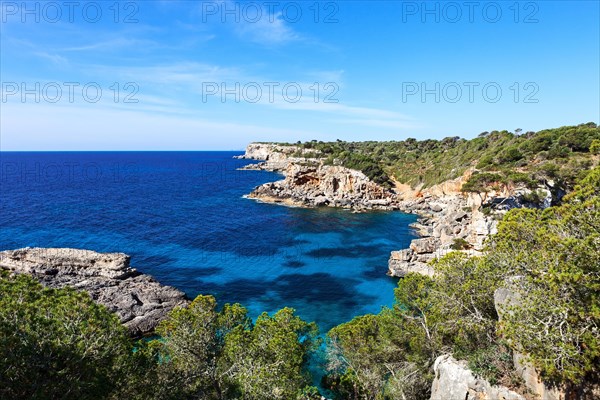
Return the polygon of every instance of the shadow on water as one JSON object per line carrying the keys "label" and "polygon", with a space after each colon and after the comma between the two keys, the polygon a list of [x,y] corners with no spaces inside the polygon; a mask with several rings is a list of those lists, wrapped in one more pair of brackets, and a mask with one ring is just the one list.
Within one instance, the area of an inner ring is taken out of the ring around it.
{"label": "shadow on water", "polygon": [[373,245],[363,245],[356,244],[346,247],[325,247],[312,250],[304,253],[307,256],[315,258],[330,258],[334,257],[357,258],[366,258],[381,255],[381,246]]}
{"label": "shadow on water", "polygon": [[301,268],[307,265],[305,262],[294,260],[288,260],[282,264],[284,267],[297,269],[300,268]]}
{"label": "shadow on water", "polygon": [[285,306],[290,306],[296,308],[299,315],[309,321],[314,320],[325,331],[339,323],[340,319],[345,320],[351,319],[356,308],[375,301],[375,297],[358,291],[357,286],[361,281],[357,279],[340,278],[327,273],[315,273],[311,274],[286,274],[272,280],[254,279],[245,278],[223,283],[205,283],[199,282],[200,292],[213,294],[218,298],[226,297],[229,302],[237,302],[249,307],[251,312],[253,307],[261,307],[267,311],[273,312]]}

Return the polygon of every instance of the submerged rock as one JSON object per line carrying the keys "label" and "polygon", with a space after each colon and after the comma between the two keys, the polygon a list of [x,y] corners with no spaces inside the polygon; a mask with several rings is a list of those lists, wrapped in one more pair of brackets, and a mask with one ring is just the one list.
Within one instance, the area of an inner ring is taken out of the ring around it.
{"label": "submerged rock", "polygon": [[65,248],[25,248],[0,252],[0,268],[14,272],[30,274],[46,287],[55,288],[70,287],[88,292],[94,301],[105,306],[117,315],[133,336],[139,336],[151,333],[159,322],[176,306],[185,306],[188,302],[184,293],[173,287],[162,285],[150,276],[142,274],[130,267],[130,257],[122,253],[99,253],[94,251]]}

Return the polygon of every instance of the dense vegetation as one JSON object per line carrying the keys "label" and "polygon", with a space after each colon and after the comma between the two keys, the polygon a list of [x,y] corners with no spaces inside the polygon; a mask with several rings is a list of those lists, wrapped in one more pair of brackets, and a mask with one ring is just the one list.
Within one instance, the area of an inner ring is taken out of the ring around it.
{"label": "dense vegetation", "polygon": [[[508,212],[499,225],[499,232],[490,239],[485,256],[470,257],[456,251],[433,263],[437,275],[432,278],[412,273],[398,282],[395,305],[377,315],[365,315],[336,327],[327,334],[328,374],[322,382],[340,399],[428,399],[434,361],[440,354],[451,353],[457,358],[467,359],[473,371],[493,382],[519,388],[520,383],[512,366],[512,351],[525,353],[547,382],[570,385],[600,380],[600,167],[596,168],[566,197],[563,205],[542,210],[516,209]],[[320,345],[315,325],[301,320],[287,307],[272,315],[262,314],[253,324],[241,304],[225,305],[220,311],[213,296],[199,296],[186,308],[175,309],[157,330],[160,339],[131,343],[114,315],[94,303],[86,294],[67,289],[44,289],[30,277],[3,275],[0,281],[0,397],[38,399],[52,398],[81,399],[119,398],[148,399],[319,399],[306,368],[311,353]],[[507,303],[500,319],[494,303],[494,291],[500,287],[509,289],[517,302]]]}
{"label": "dense vegetation", "polygon": [[94,303],[87,294],[68,289],[45,289],[30,276],[3,274],[0,279],[0,398],[5,399],[234,399],[314,399],[318,390],[310,385],[310,377],[306,371],[307,358],[319,342],[315,325],[304,322],[286,307],[272,316],[263,313],[253,325],[244,308],[238,304],[225,306],[217,312],[215,299],[210,296],[198,296],[189,307],[174,310],[168,319],[162,322],[157,331],[161,338],[149,341],[132,342],[114,314]]}
{"label": "dense vegetation", "polygon": [[30,276],[10,276],[3,274],[0,278],[0,399],[33,399],[56,398],[79,399],[103,398],[127,384],[129,361],[134,358],[131,343],[116,316],[92,301],[89,295],[69,289],[60,290],[44,289]]}
{"label": "dense vegetation", "polygon": [[[585,170],[591,154],[600,151],[597,126],[588,124],[518,136],[502,132],[490,133],[472,141],[448,140],[446,152],[423,150],[408,168],[417,168],[422,158],[449,159],[453,153],[461,166],[458,148],[474,150],[474,143],[512,143],[519,152],[535,162],[514,173],[501,168],[510,157],[512,167],[518,164],[516,153],[495,150],[483,165],[471,184],[486,186],[510,178],[527,184],[527,179],[534,179],[538,169],[559,179],[579,181],[559,205],[542,210],[520,209],[510,210],[499,223],[498,233],[490,238],[483,256],[470,258],[456,251],[432,263],[437,274],[432,278],[412,273],[401,279],[395,292],[395,304],[376,315],[363,315],[326,333],[327,374],[321,383],[339,399],[427,399],[431,387],[433,361],[446,352],[467,360],[473,372],[490,380],[519,390],[522,384],[513,369],[512,352],[523,353],[549,383],[571,386],[600,381],[600,167]],[[218,306],[213,296],[198,296],[188,307],[176,309],[158,326],[156,339],[133,343],[114,315],[92,301],[87,294],[68,289],[45,289],[30,276],[1,273],[0,278],[0,399],[141,399],[320,399],[308,370],[309,358],[322,344],[315,325],[300,319],[287,307],[272,315],[262,314],[253,322],[241,304]],[[540,154],[556,148],[557,144],[571,150],[556,164],[550,156],[542,160]],[[498,288],[507,289],[511,299],[498,312],[493,297]],[[404,141],[400,146],[425,146],[423,142]],[[424,163],[431,174],[441,165]],[[369,164],[368,158],[353,157],[353,162]],[[327,152],[323,144],[315,144],[319,151]],[[390,170],[392,164],[376,164]],[[456,249],[464,248],[464,243],[456,243]],[[444,146],[442,140],[430,146]]]}
{"label": "dense vegetation", "polygon": [[[407,139],[403,141],[329,142],[312,141],[295,144],[305,150],[310,149],[308,154],[300,152],[296,155],[323,157],[328,164],[338,164],[362,171],[375,182],[392,187],[394,181],[411,185],[428,187],[460,176],[469,168],[490,173],[471,185],[470,190],[480,189],[493,184],[519,182],[531,185],[548,179],[556,180],[561,186],[570,188],[577,178],[580,171],[588,169],[592,166],[591,155],[597,155],[600,150],[600,129],[594,122],[584,124],[524,133],[517,129],[515,133],[505,131],[482,132],[477,138],[468,140],[457,137],[449,137],[442,140],[425,140]],[[498,180],[490,180],[493,174]]]}
{"label": "dense vegetation", "polygon": [[[516,387],[520,384],[513,371],[511,351],[515,350],[525,354],[548,383],[571,386],[600,379],[600,167],[596,167],[567,198],[563,205],[542,210],[516,209],[509,212],[500,223],[498,234],[491,237],[485,256],[470,258],[461,253],[452,253],[432,263],[437,274],[431,278],[412,273],[401,280],[396,291],[396,305],[376,315],[366,315],[332,329],[328,335],[331,345],[330,385],[342,398],[365,399],[426,398],[430,386],[432,365],[437,356],[448,352],[468,360],[472,369],[492,382]],[[502,318],[498,317],[494,302],[494,291],[500,287],[508,289],[516,300],[502,308]]]}

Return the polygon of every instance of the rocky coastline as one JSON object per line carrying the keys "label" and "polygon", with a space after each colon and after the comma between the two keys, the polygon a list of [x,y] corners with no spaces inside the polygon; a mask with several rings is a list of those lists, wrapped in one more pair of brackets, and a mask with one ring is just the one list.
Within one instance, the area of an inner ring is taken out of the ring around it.
{"label": "rocky coastline", "polygon": [[[247,166],[242,169],[275,171],[284,174],[284,179],[256,187],[247,197],[266,202],[305,207],[342,207],[357,212],[376,209],[397,210],[418,215],[418,221],[411,226],[419,237],[411,241],[409,248],[391,252],[387,274],[396,277],[401,277],[411,272],[432,276],[435,272],[429,262],[452,251],[461,251],[473,255],[482,254],[486,239],[497,232],[498,222],[504,214],[512,208],[525,207],[545,208],[554,203],[561,194],[556,191],[552,181],[533,189],[521,186],[507,187],[482,193],[462,193],[461,188],[475,170],[469,170],[461,177],[427,188],[413,188],[398,183],[394,189],[386,189],[371,181],[361,172],[335,165],[326,165],[318,158],[297,157],[303,153],[298,147],[261,143],[251,143],[242,158],[262,161]],[[503,400],[524,400],[528,398],[501,386],[495,386],[476,376],[467,366],[465,361],[458,361],[450,355],[443,355],[437,359],[434,366],[435,378],[432,384],[431,400],[439,400],[449,398]],[[533,367],[522,354],[514,353],[514,363],[530,394],[544,400],[559,400],[568,397],[572,394],[560,388],[549,387],[543,383]],[[495,295],[496,307],[499,314],[508,295],[504,289],[499,289]],[[526,200],[534,190],[542,195],[539,202],[529,204]]]}
{"label": "rocky coastline", "polygon": [[[249,170],[264,170],[282,173],[283,179],[258,186],[246,197],[264,202],[303,207],[340,207],[356,212],[371,210],[395,210],[418,215],[418,221],[411,226],[419,237],[413,240],[408,248],[391,252],[388,264],[388,276],[401,277],[410,272],[432,275],[433,271],[427,262],[456,250],[478,255],[483,248],[485,239],[496,232],[497,222],[505,212],[514,207],[531,206],[523,202],[524,195],[532,191],[527,188],[518,187],[484,193],[462,193],[460,189],[474,170],[469,170],[461,177],[424,189],[398,184],[392,189],[388,189],[373,182],[361,172],[337,165],[325,165],[321,159],[306,157],[308,151],[292,145],[282,145],[267,143],[251,143],[247,147],[244,155],[237,158],[261,161],[242,168]],[[551,187],[537,188],[546,194],[542,203],[549,205],[552,199]],[[492,206],[493,212],[484,213],[484,205]]]}
{"label": "rocky coastline", "polygon": [[93,251],[65,248],[25,248],[0,252],[0,268],[15,273],[25,273],[32,276],[45,286],[51,288],[60,288],[69,287],[87,292],[94,301],[107,307],[110,311],[115,313],[134,338],[151,334],[156,326],[174,307],[187,305],[189,302],[184,293],[173,287],[162,285],[149,275],[142,274],[130,266],[130,257],[122,253],[98,253]]}

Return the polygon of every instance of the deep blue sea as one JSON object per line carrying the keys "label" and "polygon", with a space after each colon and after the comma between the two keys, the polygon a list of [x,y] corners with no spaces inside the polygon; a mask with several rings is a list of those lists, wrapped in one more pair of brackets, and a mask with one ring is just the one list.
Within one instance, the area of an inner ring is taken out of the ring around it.
{"label": "deep blue sea", "polygon": [[243,198],[257,185],[282,178],[278,174],[261,171],[237,171],[249,160],[233,160],[233,152],[1,152],[0,157],[0,250],[30,246],[83,248],[103,252],[123,252],[132,256],[132,266],[186,292],[191,297],[201,294],[213,294],[220,303],[239,302],[246,306],[254,318],[262,311],[273,312],[285,306],[293,307],[302,318],[317,322],[322,332],[357,315],[378,312],[383,306],[392,304],[396,280],[385,275],[390,251],[406,247],[415,236],[408,226],[417,217],[397,212],[375,212],[360,214],[334,209],[301,209],[261,203]]}

